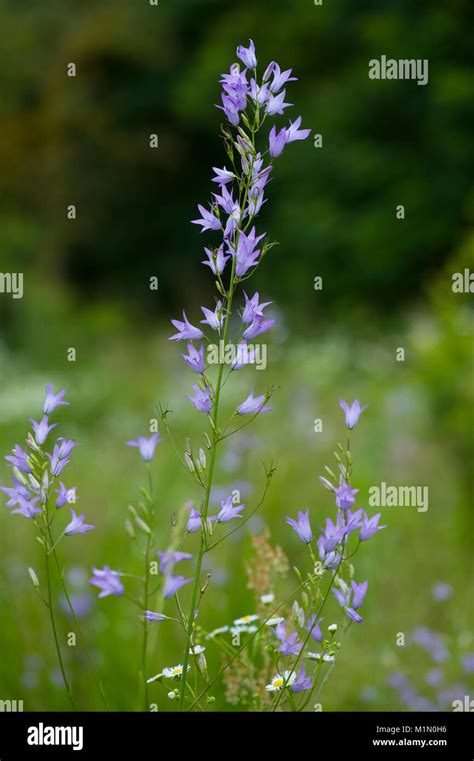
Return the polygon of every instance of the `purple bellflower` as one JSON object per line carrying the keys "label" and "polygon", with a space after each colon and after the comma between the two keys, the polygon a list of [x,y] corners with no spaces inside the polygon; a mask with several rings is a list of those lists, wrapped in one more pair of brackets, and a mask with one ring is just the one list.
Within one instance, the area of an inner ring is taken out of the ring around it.
{"label": "purple bellflower", "polygon": [[336,499],[336,505],[345,511],[349,508],[355,503],[356,499],[355,495],[358,493],[359,489],[351,489],[350,485],[346,481],[342,479],[340,485],[335,491]]}
{"label": "purple bellflower", "polygon": [[204,360],[204,347],[202,343],[198,350],[193,344],[189,343],[187,345],[188,355],[182,354],[181,355],[185,361],[194,372],[201,374],[204,372],[205,365]]}
{"label": "purple bellflower", "polygon": [[192,555],[189,553],[170,550],[172,549],[168,549],[164,551],[158,551],[158,555],[160,558],[160,572],[165,574],[172,571],[177,563],[187,559],[191,559]]}
{"label": "purple bellflower", "polygon": [[201,529],[202,524],[201,515],[194,507],[189,501],[187,504],[190,514],[187,524],[186,529],[188,533],[193,533]]}
{"label": "purple bellflower", "polygon": [[321,642],[323,638],[323,635],[319,625],[323,618],[316,619],[316,615],[312,614],[309,618],[304,628],[309,632],[311,632],[310,636],[316,641]]}
{"label": "purple bellflower", "polygon": [[204,334],[201,329],[194,326],[189,323],[188,319],[184,310],[183,311],[183,321],[175,320],[171,320],[172,324],[179,331],[168,339],[177,341],[182,340],[199,340],[203,338]]}
{"label": "purple bellflower", "polygon": [[161,442],[160,432],[156,432],[149,437],[149,438],[141,436],[137,437],[137,439],[126,442],[127,446],[139,448],[140,454],[142,458],[145,462],[151,461],[153,458],[157,444]]}
{"label": "purple bellflower", "polygon": [[59,406],[69,405],[70,403],[63,400],[66,390],[64,389],[57,393],[59,394],[54,394],[53,388],[51,383],[48,383],[46,387],[46,394],[43,409],[44,414],[46,415],[50,414]]}
{"label": "purple bellflower", "polygon": [[96,527],[89,524],[85,524],[84,521],[85,515],[77,516],[71,507],[71,512],[72,518],[71,522],[68,524],[64,530],[64,534],[67,536],[71,536],[77,534],[84,534],[88,531],[92,530]]}
{"label": "purple bellflower", "polygon": [[221,523],[225,523],[233,519],[242,517],[241,512],[245,507],[244,505],[234,505],[233,503],[232,496],[230,496],[225,500],[221,501],[221,509],[217,516],[217,521]]}
{"label": "purple bellflower", "polygon": [[237,414],[242,415],[254,414],[259,413],[266,413],[271,411],[271,407],[265,406],[265,395],[261,395],[256,397],[253,396],[253,392],[251,392],[245,401],[238,406],[237,410]]}
{"label": "purple bellflower", "polygon": [[363,516],[362,523],[359,534],[360,541],[366,540],[379,531],[387,527],[388,526],[379,526],[378,523],[381,517],[381,513],[374,515],[370,519],[364,511]]}
{"label": "purple bellflower", "polygon": [[200,412],[208,413],[212,410],[211,391],[207,385],[204,390],[200,388],[197,384],[193,384],[194,396],[188,395],[187,398],[194,406]]}
{"label": "purple bellflower", "polygon": [[297,694],[312,688],[312,683],[310,677],[306,675],[304,665],[302,664],[299,672],[296,679],[291,686],[292,691]]}
{"label": "purple bellflower", "polygon": [[166,600],[174,596],[179,589],[183,586],[191,582],[192,580],[191,578],[187,579],[181,576],[175,576],[171,574],[167,576],[163,589],[163,595]]}
{"label": "purple bellflower", "polygon": [[358,397],[350,406],[343,400],[340,400],[339,403],[345,414],[345,419],[346,427],[351,431],[356,425],[362,412],[366,409],[368,405],[361,407]]}
{"label": "purple bellflower", "polygon": [[307,543],[312,541],[313,536],[309,520],[309,509],[307,509],[305,513],[298,511],[298,516],[297,520],[286,516],[286,522],[293,527],[298,535],[302,542]]}
{"label": "purple bellflower", "polygon": [[120,575],[117,571],[111,570],[109,566],[105,566],[101,569],[93,568],[93,575],[89,581],[90,584],[99,588],[101,590],[98,598],[103,598],[110,595],[118,596],[122,596],[125,591],[124,587],[120,579]]}
{"label": "purple bellflower", "polygon": [[256,68],[257,64],[257,60],[256,56],[255,45],[252,39],[250,39],[248,49],[241,45],[238,46],[236,52],[237,57],[242,61],[247,68],[252,69]]}
{"label": "purple bellflower", "polygon": [[28,461],[28,457],[26,452],[17,444],[12,451],[13,451],[13,454],[5,457],[5,460],[11,464],[14,467],[18,468],[21,472],[26,473],[31,473],[31,469]]}
{"label": "purple bellflower", "polygon": [[298,655],[300,651],[303,647],[303,643],[298,643],[297,640],[298,636],[297,632],[293,632],[289,637],[287,637],[284,623],[278,623],[275,629],[276,634],[281,643],[281,644],[277,649],[283,656],[287,657],[291,655]]}
{"label": "purple bellflower", "polygon": [[44,443],[49,433],[57,424],[53,424],[49,425],[48,416],[44,415],[42,419],[39,423],[32,419],[29,420],[32,424],[35,437],[36,441],[40,446]]}
{"label": "purple bellflower", "polygon": [[76,487],[66,488],[63,482],[59,482],[59,487],[56,491],[57,496],[56,503],[56,508],[61,508],[68,503],[75,503],[77,499],[76,492]]}

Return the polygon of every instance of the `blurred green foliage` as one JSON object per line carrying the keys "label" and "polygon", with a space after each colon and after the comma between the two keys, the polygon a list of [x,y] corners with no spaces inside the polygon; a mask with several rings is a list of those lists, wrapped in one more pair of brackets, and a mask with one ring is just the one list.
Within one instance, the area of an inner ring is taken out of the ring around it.
{"label": "blurred green foliage", "polygon": [[[210,166],[225,163],[219,136],[219,76],[235,58],[236,44],[253,37],[262,68],[272,59],[294,69],[299,81],[291,85],[291,102],[298,104],[284,119],[301,112],[304,123],[323,136],[323,148],[317,150],[309,141],[282,155],[260,224],[282,245],[272,251],[272,265],[259,280],[282,306],[290,304],[295,318],[333,317],[341,310],[362,307],[388,312],[420,298],[431,275],[444,264],[473,220],[472,87],[473,49],[467,29],[473,13],[469,0],[411,2],[400,0],[325,3],[318,7],[310,0],[262,2],[209,0],[163,0],[154,8],[145,0],[84,0],[77,2],[27,0],[1,4],[0,23],[9,44],[2,47],[0,64],[3,74],[1,172],[1,255],[6,269],[21,260],[39,284],[68,282],[82,300],[117,298],[128,300],[135,309],[177,308],[209,290],[208,274],[200,265],[203,239],[188,221],[194,217],[196,203],[210,197]],[[368,78],[368,61],[383,54],[397,58],[429,58],[429,85],[420,87],[413,81],[375,81]],[[314,301],[313,277],[324,276],[324,298]],[[159,275],[159,297],[147,288],[149,275]],[[73,202],[79,208],[76,222],[66,219],[66,207]],[[149,134],[159,134],[159,150],[149,149]],[[76,63],[77,78],[66,77],[67,62]],[[406,220],[394,218],[397,204],[406,206]]]}

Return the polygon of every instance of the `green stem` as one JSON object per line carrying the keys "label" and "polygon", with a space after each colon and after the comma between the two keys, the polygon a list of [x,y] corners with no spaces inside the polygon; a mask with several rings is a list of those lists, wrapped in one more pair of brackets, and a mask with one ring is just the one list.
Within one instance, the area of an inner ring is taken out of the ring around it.
{"label": "green stem", "polygon": [[46,572],[48,596],[48,600],[49,612],[55,645],[61,672],[65,687],[67,693],[73,709],[75,711],[77,710],[71,691],[68,679],[65,670],[60,648],[59,643],[53,606],[51,582],[50,565],[49,557],[47,547],[45,547],[46,551],[45,554]]}

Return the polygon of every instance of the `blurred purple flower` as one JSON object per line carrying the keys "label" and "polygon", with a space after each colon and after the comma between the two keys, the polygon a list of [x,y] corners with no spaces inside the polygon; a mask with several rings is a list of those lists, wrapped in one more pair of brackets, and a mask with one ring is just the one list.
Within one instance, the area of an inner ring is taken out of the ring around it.
{"label": "blurred purple flower", "polygon": [[166,620],[166,616],[160,613],[154,612],[149,610],[145,610],[143,613],[142,620],[149,622],[161,622],[165,620]]}
{"label": "blurred purple flower", "polygon": [[256,397],[253,396],[253,392],[251,392],[245,401],[238,406],[237,410],[237,414],[242,415],[254,414],[258,413],[266,413],[271,411],[271,408],[267,406],[264,406],[265,402],[265,395],[261,395]]}
{"label": "blurred purple flower", "polygon": [[186,529],[189,533],[193,533],[197,531],[201,528],[202,524],[200,513],[196,510],[192,504],[188,502],[187,504],[190,514],[190,516],[188,520]]}
{"label": "blurred purple flower", "polygon": [[289,637],[287,637],[284,623],[278,623],[275,629],[276,634],[281,643],[281,644],[277,649],[283,656],[287,657],[291,655],[298,655],[300,651],[303,647],[303,643],[298,643],[297,640],[298,636],[297,632],[293,632]]}
{"label": "blurred purple flower", "polygon": [[126,442],[127,446],[134,447],[138,447],[142,458],[146,462],[151,461],[154,456],[155,449],[158,443],[161,443],[160,433],[156,432],[148,438],[141,436],[137,437],[137,439]]}
{"label": "blurred purple flower", "polygon": [[317,641],[321,642],[323,638],[322,632],[320,628],[320,622],[324,619],[320,618],[316,620],[316,615],[312,614],[309,618],[305,626],[305,629],[312,634],[310,634],[311,638]]}
{"label": "blurred purple flower", "polygon": [[312,683],[310,677],[306,675],[304,665],[302,664],[298,675],[291,687],[292,691],[297,694],[312,688]]}
{"label": "blurred purple flower", "polygon": [[187,559],[192,559],[192,554],[178,551],[173,551],[172,549],[168,549],[164,551],[158,551],[158,555],[160,558],[160,573],[167,573],[173,569],[177,563]]}
{"label": "blurred purple flower", "polygon": [[103,598],[110,595],[118,596],[122,596],[125,591],[124,587],[120,580],[120,575],[117,571],[111,570],[109,566],[106,566],[102,569],[93,568],[93,575],[89,581],[90,584],[99,588],[101,590],[98,598]]}
{"label": "blurred purple flower", "polygon": [[166,579],[163,589],[163,595],[166,600],[174,596],[179,589],[183,586],[191,582],[192,580],[191,578],[187,579],[181,576],[175,576],[171,573]]}

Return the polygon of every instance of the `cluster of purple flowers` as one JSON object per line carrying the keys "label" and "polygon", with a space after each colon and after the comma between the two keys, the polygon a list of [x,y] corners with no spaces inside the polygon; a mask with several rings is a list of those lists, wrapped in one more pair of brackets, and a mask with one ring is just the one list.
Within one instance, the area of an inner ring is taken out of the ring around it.
{"label": "cluster of purple flowers", "polygon": [[[64,398],[66,392],[65,388],[55,395],[52,384],[47,384],[42,418],[39,422],[31,419],[32,431],[27,438],[27,447],[30,453],[22,449],[20,445],[15,445],[11,455],[4,457],[13,470],[12,486],[0,488],[8,496],[7,507],[12,508],[11,514],[19,514],[29,519],[34,519],[40,514],[44,513],[46,503],[50,498],[56,479],[63,471],[70,461],[70,456],[76,445],[75,441],[59,437],[54,444],[52,452],[47,452],[44,447],[49,434],[58,424],[49,422],[49,417],[58,407],[70,405]],[[83,534],[95,527],[84,522],[85,515],[77,516],[71,507],[71,520],[62,532],[64,536]],[[55,491],[57,496],[55,504],[58,509],[76,501],[76,487],[67,488],[62,481]]]}
{"label": "cluster of purple flowers", "polygon": [[[218,279],[219,295],[214,308],[201,307],[204,317],[200,323],[228,340],[226,324],[231,308],[235,286],[240,280],[248,278],[256,269],[270,246],[266,241],[266,233],[257,234],[253,221],[265,202],[265,190],[271,174],[273,159],[281,153],[285,144],[307,138],[311,130],[300,130],[301,117],[277,133],[274,125],[269,134],[266,152],[262,154],[255,146],[255,136],[267,118],[282,114],[291,104],[285,102],[285,84],[295,80],[290,69],[282,72],[277,62],[272,62],[265,71],[261,83],[257,77],[257,61],[254,43],[250,41],[248,48],[238,46],[237,56],[244,66],[237,63],[231,65],[230,72],[222,75],[222,109],[231,127],[240,126],[235,140],[228,134],[227,149],[233,165],[232,169],[214,167],[213,181],[218,187],[218,192],[213,192],[210,206],[198,205],[200,217],[192,221],[202,230],[219,232],[223,238],[213,247],[204,249],[206,258],[203,262]],[[171,320],[177,332],[171,336],[170,340],[187,342],[187,353],[181,355],[190,368],[200,377],[187,398],[197,410],[209,415],[216,404],[216,390],[207,376],[203,340],[207,339],[202,328],[192,324],[183,310],[183,320]],[[260,303],[258,291],[250,297],[246,293],[237,343],[242,346],[271,329],[276,321],[266,316],[264,310],[271,302]],[[236,408],[236,415],[252,415],[271,411],[266,405],[267,395],[254,395],[252,390],[247,398]],[[223,287],[222,276],[230,260],[232,264],[229,287]],[[252,362],[253,353],[249,350],[246,363],[233,363],[232,370]],[[236,162],[235,153],[241,162],[239,167]]]}

